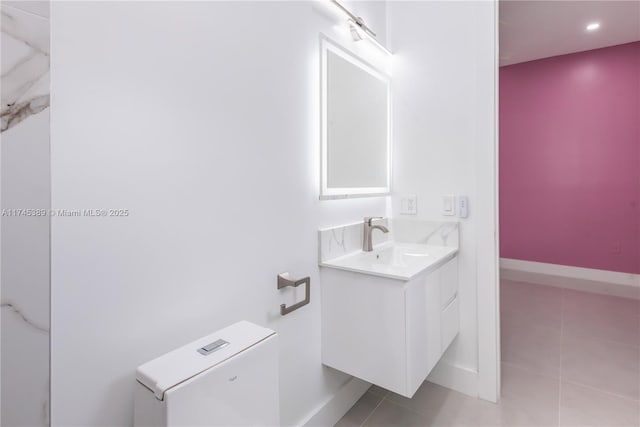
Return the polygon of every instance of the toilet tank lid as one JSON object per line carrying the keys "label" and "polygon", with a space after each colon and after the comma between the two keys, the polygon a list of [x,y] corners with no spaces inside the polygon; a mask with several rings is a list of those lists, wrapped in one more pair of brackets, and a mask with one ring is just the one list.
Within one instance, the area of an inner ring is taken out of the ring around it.
{"label": "toilet tank lid", "polygon": [[[199,374],[248,349],[258,343],[277,334],[273,330],[265,328],[247,321],[241,321],[201,338],[139,366],[136,372],[136,379],[151,391],[160,400],[164,400],[164,393],[171,388]],[[203,348],[207,348],[211,350],[208,354]]]}

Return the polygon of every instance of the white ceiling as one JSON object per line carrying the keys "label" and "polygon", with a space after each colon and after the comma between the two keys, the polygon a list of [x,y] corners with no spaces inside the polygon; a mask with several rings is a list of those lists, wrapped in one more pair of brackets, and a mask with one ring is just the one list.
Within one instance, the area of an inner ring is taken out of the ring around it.
{"label": "white ceiling", "polygon": [[[500,0],[499,6],[500,22],[499,34],[500,38],[500,65],[506,65],[548,57],[622,44],[640,40],[640,0],[615,1],[611,0],[590,1],[560,0],[546,1]],[[602,25],[598,30],[591,32],[586,31],[586,25],[592,22],[598,22]]]}

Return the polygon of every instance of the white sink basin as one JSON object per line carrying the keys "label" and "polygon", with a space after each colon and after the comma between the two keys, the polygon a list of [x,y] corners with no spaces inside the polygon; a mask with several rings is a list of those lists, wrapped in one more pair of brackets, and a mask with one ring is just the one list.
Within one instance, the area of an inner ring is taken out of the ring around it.
{"label": "white sink basin", "polygon": [[433,245],[409,243],[388,242],[377,247],[371,252],[360,251],[321,262],[322,266],[383,277],[407,281],[421,273],[433,271],[456,256],[457,247],[450,247]]}

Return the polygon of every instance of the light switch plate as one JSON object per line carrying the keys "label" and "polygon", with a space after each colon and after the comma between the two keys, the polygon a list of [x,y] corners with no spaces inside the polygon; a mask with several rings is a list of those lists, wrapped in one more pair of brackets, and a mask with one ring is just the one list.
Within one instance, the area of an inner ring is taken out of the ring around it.
{"label": "light switch plate", "polygon": [[459,196],[458,196],[457,200],[458,204],[458,216],[461,218],[467,218],[469,214],[468,211],[468,197],[463,195]]}
{"label": "light switch plate", "polygon": [[451,216],[455,215],[455,196],[453,195],[445,195],[442,199],[442,214],[446,216]]}
{"label": "light switch plate", "polygon": [[417,215],[417,195],[402,195],[400,201],[400,214],[411,215]]}

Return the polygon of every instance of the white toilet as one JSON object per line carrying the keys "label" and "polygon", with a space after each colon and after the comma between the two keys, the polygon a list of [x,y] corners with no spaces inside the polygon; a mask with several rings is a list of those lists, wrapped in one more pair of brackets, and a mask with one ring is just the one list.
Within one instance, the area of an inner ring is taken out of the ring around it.
{"label": "white toilet", "polygon": [[241,321],[150,361],[138,367],[135,395],[135,426],[279,426],[279,400],[277,336],[275,331],[245,321]]}

